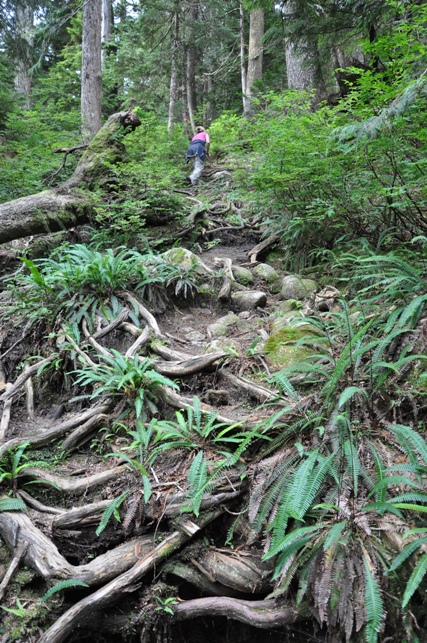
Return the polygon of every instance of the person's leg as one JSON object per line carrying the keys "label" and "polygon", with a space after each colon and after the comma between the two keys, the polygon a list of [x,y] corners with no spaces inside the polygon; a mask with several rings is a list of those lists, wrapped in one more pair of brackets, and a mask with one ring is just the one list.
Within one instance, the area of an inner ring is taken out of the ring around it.
{"label": "person's leg", "polygon": [[197,155],[191,159],[193,163],[194,168],[189,178],[190,178],[192,184],[194,185],[197,181],[197,180],[200,176],[204,168],[204,164]]}

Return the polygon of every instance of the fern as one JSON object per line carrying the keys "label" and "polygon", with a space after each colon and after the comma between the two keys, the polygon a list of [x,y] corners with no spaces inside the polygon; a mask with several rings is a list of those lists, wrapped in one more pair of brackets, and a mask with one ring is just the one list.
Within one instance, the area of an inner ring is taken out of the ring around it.
{"label": "fern", "polygon": [[[202,502],[204,493],[206,489],[207,475],[207,463],[204,457],[203,451],[200,451],[193,460],[188,473],[188,484],[189,486],[188,495],[191,496],[190,510],[197,516],[199,515],[201,503]],[[185,507],[184,511],[188,509]]]}
{"label": "fern", "polygon": [[27,508],[25,504],[21,499],[15,498],[0,498],[0,512],[11,511],[26,511]]}
{"label": "fern", "polygon": [[413,595],[419,586],[423,579],[427,571],[427,554],[423,554],[418,562],[411,575],[408,581],[404,594],[402,601],[402,609],[405,609]]}
{"label": "fern", "polygon": [[78,579],[69,579],[59,582],[52,587],[45,593],[41,599],[42,603],[46,602],[49,598],[56,593],[63,590],[74,587],[90,587],[86,583]]}
{"label": "fern", "polygon": [[382,624],[383,618],[383,605],[378,584],[372,573],[370,563],[367,558],[366,553],[363,559],[365,570],[365,606],[366,614],[365,639],[367,643],[376,643],[378,639],[378,634]]}
{"label": "fern", "polygon": [[120,521],[120,516],[118,510],[121,505],[129,494],[130,493],[129,489],[120,495],[111,502],[104,511],[102,515],[100,523],[96,530],[96,535],[99,536],[106,527],[111,517],[114,515],[117,521]]}
{"label": "fern", "polygon": [[402,550],[396,557],[389,569],[389,573],[394,571],[414,553],[418,549],[422,546],[427,543],[427,535],[425,537],[415,540],[407,544]]}
{"label": "fern", "polygon": [[389,427],[389,429],[398,439],[404,449],[409,461],[414,464],[418,462],[417,455],[427,466],[427,444],[420,434],[409,426],[394,424]]}

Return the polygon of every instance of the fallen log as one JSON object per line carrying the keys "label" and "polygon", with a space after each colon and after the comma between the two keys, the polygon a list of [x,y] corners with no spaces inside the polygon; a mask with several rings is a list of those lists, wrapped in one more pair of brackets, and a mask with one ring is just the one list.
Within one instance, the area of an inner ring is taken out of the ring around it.
{"label": "fallen log", "polygon": [[121,139],[129,132],[128,125],[127,112],[120,112],[110,116],[105,124],[94,138],[82,156],[73,174],[68,181],[59,187],[11,201],[0,205],[0,243],[4,243],[20,238],[64,230],[88,222],[93,211],[94,201],[89,191],[98,185],[109,172],[108,166],[123,160],[126,151]]}

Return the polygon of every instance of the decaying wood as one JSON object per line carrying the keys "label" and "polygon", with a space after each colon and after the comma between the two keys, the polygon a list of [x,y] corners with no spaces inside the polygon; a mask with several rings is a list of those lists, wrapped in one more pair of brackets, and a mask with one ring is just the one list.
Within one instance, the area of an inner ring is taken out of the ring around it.
{"label": "decaying wood", "polygon": [[90,488],[106,482],[115,478],[122,474],[125,469],[124,464],[119,466],[96,473],[89,476],[81,477],[61,476],[52,474],[45,470],[31,467],[26,468],[22,473],[20,477],[25,478],[29,478],[37,481],[39,485],[52,487],[52,484],[61,491],[67,493],[81,493],[86,491]]}
{"label": "decaying wood", "polygon": [[310,614],[304,605],[297,608],[293,605],[276,606],[275,600],[249,601],[228,597],[210,597],[184,601],[174,608],[174,620],[178,621],[196,618],[211,618],[215,616],[222,616],[239,621],[258,628],[269,629],[276,627],[282,627],[309,618]]}
{"label": "decaying wood", "polygon": [[53,519],[52,526],[53,532],[57,529],[74,529],[99,522],[105,509],[111,504],[112,500],[104,500],[64,511]]}
{"label": "decaying wood", "polygon": [[153,536],[144,536],[131,540],[95,558],[85,565],[72,565],[63,557],[50,539],[41,532],[23,512],[0,512],[0,534],[9,548],[26,547],[24,560],[26,564],[36,571],[43,578],[51,582],[71,578],[81,580],[90,586],[99,585],[109,581],[130,568],[153,548]]}
{"label": "decaying wood", "polygon": [[120,112],[110,116],[107,121],[84,152],[70,179],[57,188],[47,190],[0,205],[0,244],[36,234],[44,234],[68,229],[89,221],[95,202],[89,190],[94,188],[109,173],[109,166],[122,160],[126,149],[121,141],[128,132],[127,112]]}
{"label": "decaying wood", "polygon": [[15,553],[10,564],[8,569],[5,575],[0,584],[0,603],[2,600],[6,590],[9,583],[12,578],[15,571],[24,557],[26,553],[27,545],[23,543],[19,543],[21,544],[16,548]]}
{"label": "decaying wood", "polygon": [[68,431],[85,422],[93,416],[108,411],[109,405],[109,402],[93,407],[84,412],[74,416],[63,422],[55,426],[43,429],[35,435],[25,436],[25,438],[20,437],[11,439],[0,445],[0,457],[9,449],[20,445],[25,441],[29,441],[29,448],[43,446],[50,443],[56,439],[62,436]]}
{"label": "decaying wood", "polygon": [[262,552],[258,554],[249,551],[236,553],[230,550],[228,553],[214,548],[209,548],[199,557],[198,561],[203,567],[213,578],[216,581],[222,585],[243,593],[257,593],[266,594],[272,591],[273,587],[270,579],[274,570],[273,566],[261,560],[262,558]]}
{"label": "decaying wood", "polygon": [[[162,542],[140,560],[130,569],[87,597],[78,602],[66,612],[41,636],[38,643],[61,643],[90,617],[92,613],[114,602],[122,596],[124,591],[130,592],[136,589],[135,584],[152,568],[174,552],[191,538],[184,530],[178,530],[165,537]],[[220,515],[222,511],[217,511],[199,517],[198,521],[200,529]]]}
{"label": "decaying wood", "polygon": [[[4,405],[2,417],[0,423],[0,444],[4,440],[7,430],[9,426],[11,410],[13,399],[11,396],[5,403]],[[12,388],[13,384],[9,382],[6,384],[5,389],[6,393]]]}
{"label": "decaying wood", "polygon": [[248,253],[248,258],[251,263],[256,263],[258,254],[259,254],[265,250],[279,239],[279,235],[275,234],[272,234],[252,248]]}

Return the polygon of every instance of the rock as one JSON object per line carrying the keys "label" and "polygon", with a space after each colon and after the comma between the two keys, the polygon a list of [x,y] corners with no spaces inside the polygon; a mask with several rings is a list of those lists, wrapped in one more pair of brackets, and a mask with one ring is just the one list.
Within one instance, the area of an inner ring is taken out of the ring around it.
{"label": "rock", "polygon": [[187,249],[183,248],[173,248],[160,255],[166,262],[172,265],[178,266],[186,270],[194,268],[197,274],[202,275],[211,274],[212,272],[201,260],[199,257]]}
{"label": "rock", "polygon": [[236,325],[238,318],[234,313],[230,313],[227,315],[219,319],[214,323],[208,326],[207,330],[208,336],[212,338],[226,336],[230,326]]}
{"label": "rock", "polygon": [[211,405],[215,406],[228,405],[229,403],[229,394],[227,390],[221,389],[209,389],[203,394],[202,401]]}
{"label": "rock", "polygon": [[231,338],[224,338],[215,339],[205,346],[204,353],[206,354],[218,352],[224,352],[229,354],[233,356],[238,356],[242,352],[239,344]]}
{"label": "rock", "polygon": [[281,295],[283,299],[289,299],[302,300],[310,297],[317,289],[317,285],[314,280],[301,278],[293,275],[290,275],[283,278],[281,290]]}
{"label": "rock", "polygon": [[264,352],[269,358],[273,364],[283,367],[286,367],[298,362],[303,361],[316,350],[314,344],[306,345],[297,345],[298,341],[306,336],[312,340],[319,337],[319,345],[324,339],[316,333],[312,326],[304,322],[300,325],[296,326],[286,326],[272,333],[265,343],[263,348]]}
{"label": "rock", "polygon": [[191,330],[183,335],[189,340],[191,344],[198,344],[203,342],[206,340],[206,336],[198,331],[194,330]]}
{"label": "rock", "polygon": [[271,284],[277,282],[280,278],[278,273],[273,267],[268,264],[264,263],[260,263],[253,269],[253,273],[259,278],[265,281],[266,283]]}
{"label": "rock", "polygon": [[232,268],[232,272],[234,277],[237,282],[243,285],[249,285],[253,283],[254,279],[253,275],[251,271],[243,267],[239,266],[234,266],[233,264]]}
{"label": "rock", "polygon": [[264,307],[267,301],[267,297],[265,293],[261,291],[239,291],[232,294],[231,297],[232,302],[238,309],[243,310],[251,310],[255,309],[259,307]]}
{"label": "rock", "polygon": [[340,295],[339,290],[331,286],[325,286],[320,292],[316,294],[315,299],[315,305],[318,310],[322,312],[327,312],[331,310],[336,300]]}

